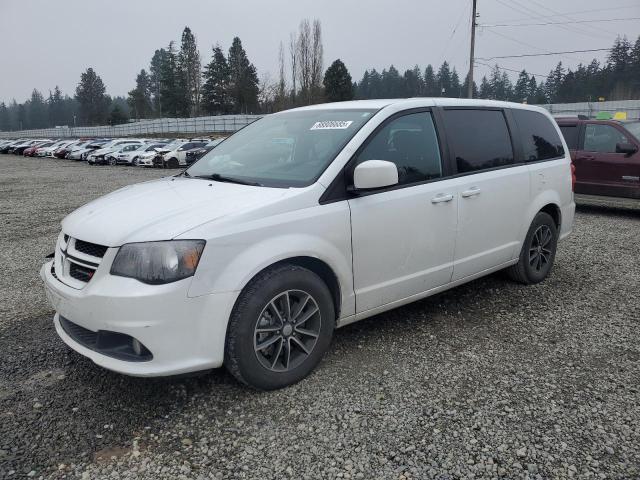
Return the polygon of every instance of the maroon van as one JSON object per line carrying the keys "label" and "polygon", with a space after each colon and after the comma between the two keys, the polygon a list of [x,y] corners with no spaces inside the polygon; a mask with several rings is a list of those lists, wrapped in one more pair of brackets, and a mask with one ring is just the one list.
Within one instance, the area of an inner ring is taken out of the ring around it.
{"label": "maroon van", "polygon": [[577,201],[580,195],[606,197],[615,197],[640,200],[640,121],[623,122],[611,120],[592,120],[575,117],[555,118],[567,143],[575,169],[575,190]]}

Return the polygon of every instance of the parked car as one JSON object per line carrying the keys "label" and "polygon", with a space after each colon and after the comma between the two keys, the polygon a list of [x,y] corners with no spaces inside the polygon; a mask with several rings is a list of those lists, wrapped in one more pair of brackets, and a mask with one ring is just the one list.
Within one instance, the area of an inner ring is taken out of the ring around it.
{"label": "parked car", "polygon": [[51,145],[55,142],[47,141],[42,141],[33,144],[29,147],[24,149],[22,153],[24,157],[25,156],[29,156],[30,157],[37,156],[37,150],[38,152],[41,148],[45,148]]}
{"label": "parked car", "polygon": [[57,158],[62,159],[66,158],[67,154],[79,145],[80,145],[84,142],[81,140],[74,140],[58,148],[53,152],[53,156]]}
{"label": "parked car", "polygon": [[503,269],[524,285],[544,281],[553,266],[558,241],[571,233],[574,214],[570,158],[558,126],[544,109],[526,105],[485,100],[425,99],[375,100],[319,105],[268,115],[237,132],[180,175],[126,187],[77,209],[63,220],[53,259],[40,269],[55,313],[55,330],[66,344],[105,368],[132,375],[149,376],[170,375],[225,366],[238,380],[264,390],[290,385],[312,372],[329,346],[335,328],[383,312]]}
{"label": "parked car", "polygon": [[575,189],[578,199],[589,200],[589,196],[640,199],[640,121],[622,122],[611,120],[590,120],[592,119],[574,118],[556,118],[570,151],[575,169],[576,184]]}
{"label": "parked car", "polygon": [[89,165],[101,165],[108,164],[108,161],[106,160],[106,156],[118,148],[116,147],[122,146],[126,144],[130,144],[134,143],[138,144],[143,143],[139,140],[135,139],[115,139],[104,144],[99,148],[87,155],[86,159]]}
{"label": "parked car", "polygon": [[141,142],[139,143],[126,143],[118,146],[113,149],[109,153],[105,154],[105,161],[110,165],[117,165],[119,156],[124,153],[131,152],[138,149],[146,144]]}
{"label": "parked car", "polygon": [[15,155],[22,155],[25,149],[26,149],[39,143],[45,141],[43,140],[27,140],[13,146],[9,149],[9,153],[11,153]]}
{"label": "parked car", "polygon": [[217,139],[209,142],[203,146],[194,148],[186,151],[185,161],[187,165],[190,165],[201,158],[210,151],[216,146],[224,140],[222,139]]}
{"label": "parked car", "polygon": [[38,149],[36,156],[43,157],[53,157],[54,152],[59,148],[63,147],[72,142],[68,140],[64,140],[62,141],[58,141],[47,147]]}
{"label": "parked car", "polygon": [[68,159],[77,160],[85,160],[88,155],[101,147],[108,142],[105,140],[95,140],[88,143],[82,147],[72,150],[67,156]]}
{"label": "parked car", "polygon": [[162,162],[160,166],[164,168],[177,168],[180,166],[186,166],[186,152],[195,148],[200,148],[204,146],[209,142],[206,141],[190,141],[180,144],[174,149],[166,152],[162,156]]}
{"label": "parked car", "polygon": [[122,151],[116,156],[116,160],[117,164],[123,164],[135,166],[138,166],[138,162],[141,156],[149,153],[152,158],[156,153],[156,148],[160,148],[164,147],[165,143],[145,143],[140,145],[136,148],[132,150],[126,151]]}

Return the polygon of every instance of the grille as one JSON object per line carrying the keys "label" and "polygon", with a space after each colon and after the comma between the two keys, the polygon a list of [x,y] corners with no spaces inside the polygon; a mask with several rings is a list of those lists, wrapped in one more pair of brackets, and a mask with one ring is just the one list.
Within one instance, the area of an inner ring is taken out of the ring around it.
{"label": "grille", "polygon": [[75,279],[86,283],[90,280],[95,272],[94,269],[87,268],[76,263],[70,262],[69,273],[70,276]]}
{"label": "grille", "polygon": [[75,242],[75,250],[88,255],[101,258],[104,256],[108,248],[107,246],[100,245],[76,239]]}

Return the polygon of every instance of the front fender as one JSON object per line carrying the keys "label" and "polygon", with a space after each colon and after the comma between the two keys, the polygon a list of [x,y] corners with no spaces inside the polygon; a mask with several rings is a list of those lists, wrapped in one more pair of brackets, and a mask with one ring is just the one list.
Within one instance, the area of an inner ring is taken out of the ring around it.
{"label": "front fender", "polygon": [[294,257],[311,257],[326,263],[333,271],[340,285],[342,316],[354,314],[355,310],[355,300],[353,290],[351,248],[350,215],[347,202],[337,202],[332,204],[316,206],[276,217],[272,221],[260,222],[256,228],[245,228],[208,241],[189,292],[189,296],[198,296],[208,294],[242,290],[259,272],[276,263]]}

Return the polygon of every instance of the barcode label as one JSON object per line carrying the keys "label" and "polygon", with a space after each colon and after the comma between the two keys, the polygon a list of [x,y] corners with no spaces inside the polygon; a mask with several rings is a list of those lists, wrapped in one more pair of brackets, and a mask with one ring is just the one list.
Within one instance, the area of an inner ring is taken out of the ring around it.
{"label": "barcode label", "polygon": [[309,130],[316,130],[337,129],[347,129],[354,121],[323,121],[321,122],[316,122]]}

